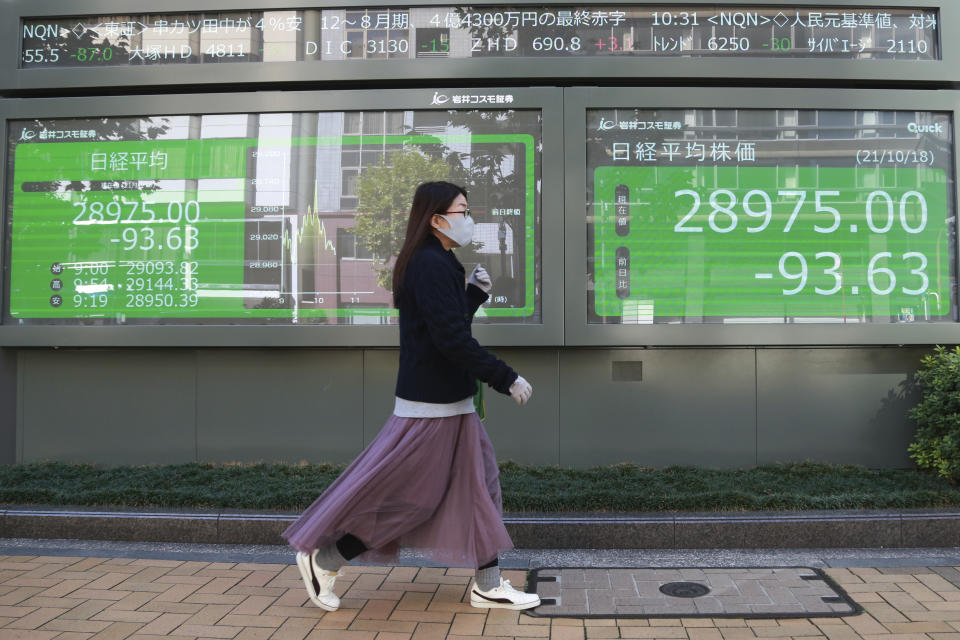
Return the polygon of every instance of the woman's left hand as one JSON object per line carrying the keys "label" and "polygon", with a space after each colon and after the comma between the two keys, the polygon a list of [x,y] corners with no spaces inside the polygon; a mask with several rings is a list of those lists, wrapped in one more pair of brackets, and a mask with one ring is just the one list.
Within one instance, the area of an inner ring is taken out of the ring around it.
{"label": "woman's left hand", "polygon": [[532,386],[521,376],[518,377],[512,384],[509,389],[510,394],[518,404],[522,406],[526,404],[532,394]]}
{"label": "woman's left hand", "polygon": [[478,287],[486,293],[489,293],[492,289],[492,282],[490,277],[486,270],[478,263],[474,268],[470,275],[468,282]]}

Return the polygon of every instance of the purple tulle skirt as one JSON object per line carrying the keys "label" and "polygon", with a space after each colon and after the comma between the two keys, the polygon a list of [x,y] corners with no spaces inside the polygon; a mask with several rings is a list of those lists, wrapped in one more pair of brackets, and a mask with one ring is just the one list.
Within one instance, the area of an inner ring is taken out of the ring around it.
{"label": "purple tulle skirt", "polygon": [[360,562],[395,562],[400,548],[413,550],[438,563],[453,567],[477,568],[497,558],[500,551],[512,549],[513,545],[503,523],[499,472],[492,445],[476,413],[440,418],[406,418],[391,416],[377,437],[323,494],[282,534],[296,550],[307,552],[333,544],[347,533],[359,538],[369,550],[356,559]]}

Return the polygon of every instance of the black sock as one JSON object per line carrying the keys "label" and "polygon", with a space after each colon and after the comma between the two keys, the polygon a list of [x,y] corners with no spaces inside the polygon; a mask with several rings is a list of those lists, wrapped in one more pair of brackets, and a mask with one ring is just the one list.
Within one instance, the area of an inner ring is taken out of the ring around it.
{"label": "black sock", "polygon": [[492,561],[477,568],[480,570],[491,568],[494,567],[498,565],[498,558],[494,558]]}
{"label": "black sock", "polygon": [[351,560],[368,550],[364,543],[353,535],[348,533],[339,539],[336,543],[337,550],[347,561]]}

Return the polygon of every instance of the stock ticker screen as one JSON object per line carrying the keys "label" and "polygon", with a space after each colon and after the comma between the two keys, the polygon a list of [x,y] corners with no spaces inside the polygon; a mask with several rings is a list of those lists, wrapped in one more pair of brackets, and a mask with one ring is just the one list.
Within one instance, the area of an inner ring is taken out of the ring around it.
{"label": "stock ticker screen", "polygon": [[403,241],[409,205],[416,183],[443,178],[466,186],[477,227],[471,245],[455,251],[468,270],[483,263],[494,282],[493,297],[478,311],[477,322],[539,323],[540,181],[540,111],[507,109],[511,94],[501,94],[501,108],[479,109],[263,113],[10,121],[7,153],[7,323],[88,324],[243,323],[385,324],[397,321],[391,304],[392,262]]}
{"label": "stock ticker screen", "polygon": [[872,323],[956,321],[956,204],[954,198],[954,139],[952,114],[922,111],[763,109],[670,109],[618,108],[587,111],[587,195],[588,307],[590,323]]}
{"label": "stock ticker screen", "polygon": [[690,5],[651,6],[605,5],[554,7],[534,6],[471,6],[233,11],[201,12],[95,16],[79,15],[50,18],[27,18],[22,21],[19,64],[22,69],[235,63],[354,61],[370,60],[495,58],[656,57],[936,60],[941,59],[938,10],[927,8],[887,8],[876,6],[840,6],[802,7],[788,6]]}

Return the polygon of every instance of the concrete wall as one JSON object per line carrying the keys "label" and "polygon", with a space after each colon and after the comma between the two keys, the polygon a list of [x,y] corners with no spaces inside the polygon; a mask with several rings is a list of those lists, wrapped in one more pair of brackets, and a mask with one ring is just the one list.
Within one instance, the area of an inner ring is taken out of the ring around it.
{"label": "concrete wall", "polygon": [[[488,392],[486,425],[501,460],[580,467],[621,462],[652,466],[679,464],[732,467],[805,459],[880,467],[911,467],[906,449],[914,430],[905,413],[915,400],[906,386],[925,348],[754,348],[668,349],[500,349],[495,351],[533,384],[535,392],[527,407],[518,408],[508,396]],[[17,462],[56,460],[120,464],[226,461],[347,462],[372,440],[392,410],[397,354],[396,349],[27,349],[19,351],[16,386],[16,402]],[[0,418],[0,447],[8,463],[12,429]],[[11,373],[10,351],[1,353],[0,372]]]}
{"label": "concrete wall", "polygon": [[16,371],[17,353],[13,350],[0,348],[0,464],[10,464],[17,461],[17,454],[16,377]]}

